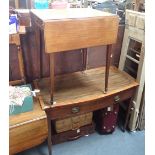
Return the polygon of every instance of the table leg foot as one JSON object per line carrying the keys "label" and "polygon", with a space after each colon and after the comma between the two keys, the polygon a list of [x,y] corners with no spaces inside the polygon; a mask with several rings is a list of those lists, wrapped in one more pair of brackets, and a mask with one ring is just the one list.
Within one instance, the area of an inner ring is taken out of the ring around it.
{"label": "table leg foot", "polygon": [[107,94],[107,91],[102,92],[105,94]]}
{"label": "table leg foot", "polygon": [[52,155],[52,145],[51,132],[51,122],[50,115],[49,117],[46,111],[47,116],[48,130],[48,149],[49,155]]}

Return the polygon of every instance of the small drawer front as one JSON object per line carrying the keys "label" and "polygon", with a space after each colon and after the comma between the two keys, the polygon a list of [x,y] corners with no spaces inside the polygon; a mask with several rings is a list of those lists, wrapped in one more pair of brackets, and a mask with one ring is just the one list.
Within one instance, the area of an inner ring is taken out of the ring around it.
{"label": "small drawer front", "polygon": [[95,100],[90,101],[86,102],[71,104],[72,105],[67,105],[59,107],[54,107],[50,109],[47,113],[51,113],[49,114],[51,118],[52,119],[60,119],[74,116],[90,112],[104,108],[109,106],[113,104],[117,104],[132,97],[134,95],[135,89],[136,88],[134,88],[124,91],[108,96]]}
{"label": "small drawer front", "polygon": [[92,122],[93,113],[91,112],[89,113],[87,113],[85,114],[72,117],[70,117],[68,118],[55,121],[55,128],[57,133],[66,132],[64,131],[72,130],[76,130],[83,126],[93,123]]}

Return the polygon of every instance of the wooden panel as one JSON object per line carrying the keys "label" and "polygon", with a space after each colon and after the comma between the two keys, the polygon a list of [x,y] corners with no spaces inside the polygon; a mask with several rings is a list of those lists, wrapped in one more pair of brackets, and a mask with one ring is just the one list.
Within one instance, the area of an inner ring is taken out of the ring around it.
{"label": "wooden panel", "polygon": [[[9,67],[9,75],[10,73],[9,81],[10,81],[14,83],[14,82],[16,83],[22,81],[20,82],[24,82],[25,80],[24,70],[23,59],[20,43],[20,34],[25,34],[25,27],[20,25],[19,30],[17,34],[10,34],[9,37],[9,64],[10,62]],[[11,49],[14,49],[10,51],[10,47],[14,47],[12,48]]]}
{"label": "wooden panel", "polygon": [[[65,52],[59,52],[55,53],[54,58],[55,56],[55,73],[56,75],[61,74],[69,73],[71,72],[78,71],[82,70],[83,66],[82,59],[82,54],[81,49],[76,49],[78,50],[73,50]],[[50,73],[49,75],[50,70],[49,65],[49,56],[46,52],[45,54],[44,43],[43,33],[42,32],[41,39],[41,56],[40,60],[42,65],[41,66],[41,77],[49,77]]]}
{"label": "wooden panel", "polygon": [[[88,53],[87,60],[87,69],[96,68],[96,67],[105,66],[106,46],[98,46],[96,47],[92,47],[87,49]],[[111,66],[112,65],[118,66],[119,62],[120,55],[122,46],[122,42],[124,34],[124,31],[125,25],[119,25],[118,33],[117,37],[117,41],[116,44],[113,44],[112,53],[113,58],[112,56]]]}
{"label": "wooden panel", "polygon": [[[30,31],[28,31],[26,35],[21,36],[21,42],[23,51],[23,55],[25,64],[25,72],[27,81],[31,82],[34,79],[39,78],[39,77],[41,73],[41,77],[49,77],[49,58],[48,54],[44,52],[43,46],[44,46],[42,41],[41,54],[41,59],[40,56],[37,50],[35,40],[34,33],[31,29]],[[55,69],[55,73],[56,75],[59,74],[69,73],[82,70],[83,68],[82,59],[82,55],[81,50],[73,50],[74,51],[63,52],[59,52],[55,53],[55,64],[56,62]],[[42,64],[41,68],[41,72],[39,69],[37,65],[40,60]],[[10,52],[13,50],[11,46]],[[37,38],[38,40],[40,39],[38,38]]]}
{"label": "wooden panel", "polygon": [[123,39],[124,33],[125,25],[119,25],[118,33],[117,37],[117,41],[114,45],[113,43],[112,54],[113,57],[112,58],[112,63],[111,64],[116,66],[117,67],[118,67],[120,58],[121,51]]}
{"label": "wooden panel", "polygon": [[56,62],[55,69],[55,73],[56,75],[61,74],[69,73],[78,71],[82,71],[83,69],[82,54],[81,50],[79,48],[78,50],[74,50],[65,52],[59,52],[55,53],[55,64]]}
{"label": "wooden panel", "polygon": [[45,112],[41,109],[40,105],[37,99],[34,99],[34,107],[33,111],[31,111],[23,113],[17,115],[13,115],[9,117],[9,141],[10,147],[9,145],[10,154],[14,154],[40,144],[47,138],[47,123],[46,116]]}
{"label": "wooden panel", "polygon": [[14,154],[25,150],[38,145],[45,141],[47,138],[47,121],[46,119],[42,119],[23,125],[22,125],[18,127],[10,129],[9,134],[9,148],[10,154]]}
{"label": "wooden panel", "polygon": [[88,53],[87,60],[87,69],[96,68],[96,67],[105,66],[106,60],[106,48],[107,50],[106,46],[96,46],[98,47],[94,47],[88,48],[87,53]]}
{"label": "wooden panel", "polygon": [[48,53],[76,49],[88,47],[90,47],[102,45],[112,44],[116,42],[118,27],[118,20],[117,16],[113,16],[115,17],[102,18],[86,19],[74,20],[58,21],[54,21],[51,23],[45,23],[44,31],[45,43],[46,52]]}
{"label": "wooden panel", "polygon": [[21,78],[21,76],[19,68],[18,54],[17,47],[16,45],[10,45],[9,48],[9,75],[10,73],[9,77],[9,81],[16,80],[20,80]]}
{"label": "wooden panel", "polygon": [[33,59],[33,54],[36,50],[36,47],[34,39],[34,33],[29,31],[26,34],[21,36],[21,45],[23,53],[23,57],[24,61],[25,73],[26,79],[29,83],[33,78],[37,77],[38,73],[34,73],[33,71],[34,65],[32,64],[36,64],[36,61],[38,61],[37,56],[34,61],[33,61],[32,57]]}
{"label": "wooden panel", "polygon": [[60,9],[62,10],[56,9],[39,11],[37,10],[33,10],[31,11],[33,23],[34,21],[40,28],[44,30],[45,46],[46,50],[45,50],[47,53],[63,51],[82,48],[115,43],[117,35],[118,27],[118,16],[113,14],[107,13],[100,11],[92,9],[84,8],[79,8],[75,9]]}

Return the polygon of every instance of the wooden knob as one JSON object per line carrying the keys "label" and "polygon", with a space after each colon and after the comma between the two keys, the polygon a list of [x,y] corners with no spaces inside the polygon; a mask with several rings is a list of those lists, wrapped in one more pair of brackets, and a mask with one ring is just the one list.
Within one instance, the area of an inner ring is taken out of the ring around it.
{"label": "wooden knob", "polygon": [[114,97],[114,100],[116,103],[120,101],[120,95],[119,97],[118,95]]}

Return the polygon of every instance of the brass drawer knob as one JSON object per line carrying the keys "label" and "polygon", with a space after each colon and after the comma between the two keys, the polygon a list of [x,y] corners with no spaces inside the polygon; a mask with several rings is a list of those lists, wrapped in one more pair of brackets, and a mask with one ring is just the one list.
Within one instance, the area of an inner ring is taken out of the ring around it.
{"label": "brass drawer knob", "polygon": [[119,97],[118,95],[114,97],[114,100],[116,103],[120,101],[120,95]]}
{"label": "brass drawer knob", "polygon": [[73,107],[72,109],[72,113],[78,113],[80,110],[80,108],[78,107]]}

